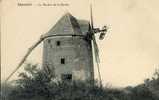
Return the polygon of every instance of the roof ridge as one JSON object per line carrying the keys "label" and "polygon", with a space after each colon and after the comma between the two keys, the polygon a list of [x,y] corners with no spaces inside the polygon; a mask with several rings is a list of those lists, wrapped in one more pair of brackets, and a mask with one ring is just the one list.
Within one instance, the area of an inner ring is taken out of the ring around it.
{"label": "roof ridge", "polygon": [[79,34],[82,34],[80,26],[77,19],[73,16],[71,16],[73,15],[68,12],[67,15],[68,13],[67,17],[68,15],[71,26],[72,24],[72,29],[75,35],[76,33],[75,28],[72,22],[71,18],[73,18],[79,29],[79,30],[76,29],[78,34],[79,31]]}
{"label": "roof ridge", "polygon": [[64,16],[66,15],[68,19],[70,24],[71,24],[72,28],[71,28],[74,34],[75,34],[75,32],[73,28],[73,26],[71,22],[71,20],[69,16],[71,16],[71,15],[68,11]]}
{"label": "roof ridge", "polygon": [[73,16],[72,17],[71,13],[68,13],[68,12],[64,14],[56,23],[47,33],[47,35],[54,34],[74,34],[72,35],[76,34],[79,35],[86,34],[87,30],[88,32],[88,27],[89,23],[84,22],[80,22],[80,20],[79,20]]}

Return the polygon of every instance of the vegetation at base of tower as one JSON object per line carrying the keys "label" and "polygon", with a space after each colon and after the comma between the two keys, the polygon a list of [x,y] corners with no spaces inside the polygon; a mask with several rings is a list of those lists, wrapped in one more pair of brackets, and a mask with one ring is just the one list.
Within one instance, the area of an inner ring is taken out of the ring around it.
{"label": "vegetation at base of tower", "polygon": [[144,84],[141,84],[135,87],[128,87],[121,89],[104,86],[100,87],[97,81],[95,83],[94,81],[94,86],[92,86],[90,81],[87,82],[77,81],[70,82],[66,81],[60,82],[56,81],[55,83],[50,75],[43,70],[37,68],[37,65],[27,64],[25,68],[25,71],[19,74],[19,79],[16,80],[6,84],[2,83],[1,87],[1,96],[2,100],[159,100],[159,96],[157,96],[159,93],[159,70],[157,70],[152,78],[153,79],[146,79]]}

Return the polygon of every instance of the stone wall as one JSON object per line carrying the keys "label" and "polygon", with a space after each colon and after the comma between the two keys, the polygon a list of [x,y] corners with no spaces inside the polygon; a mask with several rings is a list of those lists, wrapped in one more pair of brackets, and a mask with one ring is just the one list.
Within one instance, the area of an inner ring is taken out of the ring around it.
{"label": "stone wall", "polygon": [[[51,69],[52,73],[55,75],[56,79],[60,80],[62,74],[72,74],[72,79],[75,80],[88,80],[93,79],[94,75],[93,68],[93,59],[92,54],[91,41],[86,40],[82,37],[77,36],[71,37],[73,36],[66,36],[64,37],[60,36],[56,36],[58,37],[53,37],[49,38],[44,41],[43,54],[43,65],[44,67],[47,66]],[[61,59],[64,58],[65,60],[65,64],[61,64]],[[58,40],[60,43],[60,45],[58,47],[57,42]]]}

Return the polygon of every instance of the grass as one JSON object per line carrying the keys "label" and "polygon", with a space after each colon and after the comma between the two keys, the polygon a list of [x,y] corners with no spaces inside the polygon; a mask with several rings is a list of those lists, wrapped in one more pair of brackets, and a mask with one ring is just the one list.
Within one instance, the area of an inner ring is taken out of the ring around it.
{"label": "grass", "polygon": [[[159,87],[159,78],[158,78],[151,80],[145,82],[145,84],[141,84],[135,87],[128,87],[121,89],[116,88],[112,88],[105,86],[100,86],[97,81],[93,83],[95,85],[89,84],[93,82],[91,81],[65,81],[53,82],[52,79],[51,75],[49,75],[49,73],[44,72],[44,70],[37,69],[35,65],[28,64],[27,66],[26,64],[25,72],[20,73],[19,75],[19,79],[14,81],[14,86],[12,81],[12,83],[2,83],[1,86],[1,99],[4,100],[159,100],[159,96],[158,98],[154,93],[159,90],[159,88],[156,88],[157,87]],[[149,89],[153,87],[154,87],[155,85],[155,88]]]}

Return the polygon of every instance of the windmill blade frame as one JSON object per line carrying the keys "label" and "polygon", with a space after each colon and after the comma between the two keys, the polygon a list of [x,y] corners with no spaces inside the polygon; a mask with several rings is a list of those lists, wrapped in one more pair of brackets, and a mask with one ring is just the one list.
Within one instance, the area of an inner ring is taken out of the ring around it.
{"label": "windmill blade frame", "polygon": [[41,42],[47,38],[57,36],[77,36],[84,37],[84,35],[77,35],[71,34],[67,34],[65,35],[42,35],[38,41],[33,45],[29,48],[27,52],[18,65],[13,71],[6,79],[5,82],[7,82],[12,76],[23,64],[27,58],[31,53]]}
{"label": "windmill blade frame", "polygon": [[93,18],[92,5],[90,5],[90,18],[91,18],[90,22],[91,26],[91,30],[95,29],[94,28]]}
{"label": "windmill blade frame", "polygon": [[27,52],[18,65],[12,73],[6,78],[5,82],[7,82],[16,71],[20,68],[27,58],[36,47],[44,40],[44,38],[40,38],[40,40],[39,40],[30,48],[29,48]]}
{"label": "windmill blade frame", "polygon": [[93,34],[92,38],[94,51],[96,62],[100,63],[98,62],[100,62],[99,54],[99,50],[96,40],[95,36]]}
{"label": "windmill blade frame", "polygon": [[93,17],[92,9],[92,5],[90,5],[90,22],[91,26],[90,24],[91,28],[90,32],[92,39],[93,40],[91,40],[93,44],[94,54],[97,66],[98,73],[99,77],[99,81],[101,88],[102,86],[102,80],[99,66],[100,60],[99,55],[99,51],[95,36],[95,33],[101,32],[101,30],[100,29],[96,29],[94,28]]}
{"label": "windmill blade frame", "polygon": [[98,73],[99,81],[100,86],[102,87],[102,80],[100,71],[99,62],[100,64],[99,53],[98,46],[96,42],[95,36],[93,34],[92,38],[93,38],[92,42],[94,51],[94,56],[96,61]]}

